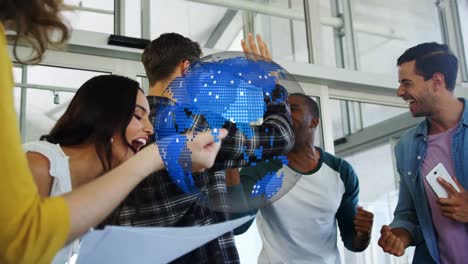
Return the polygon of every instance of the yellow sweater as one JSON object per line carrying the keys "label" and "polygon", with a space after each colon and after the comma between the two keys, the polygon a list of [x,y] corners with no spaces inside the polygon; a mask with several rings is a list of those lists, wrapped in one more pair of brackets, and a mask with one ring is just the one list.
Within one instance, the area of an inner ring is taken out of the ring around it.
{"label": "yellow sweater", "polygon": [[7,53],[7,45],[3,26],[0,22],[0,149],[0,233],[0,263],[40,263],[49,264],[58,250],[63,247],[70,228],[70,218],[68,208],[63,198],[49,198],[41,200],[27,163],[25,156],[22,150],[17,121],[13,103],[13,90],[12,65]]}

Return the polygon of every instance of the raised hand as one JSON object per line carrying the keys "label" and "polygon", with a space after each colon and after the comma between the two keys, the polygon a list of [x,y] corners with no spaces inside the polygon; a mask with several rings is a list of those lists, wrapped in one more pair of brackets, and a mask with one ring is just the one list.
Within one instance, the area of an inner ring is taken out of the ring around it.
{"label": "raised hand", "polygon": [[248,59],[260,59],[260,56],[267,59],[272,60],[272,57],[267,45],[263,40],[260,34],[256,34],[256,43],[253,37],[252,33],[248,33],[248,43],[243,39],[241,40],[241,44],[243,51],[246,55]]}
{"label": "raised hand", "polygon": [[461,192],[458,192],[453,186],[443,179],[439,177],[437,180],[447,191],[450,197],[446,198],[439,198],[438,203],[442,212],[444,216],[449,218],[460,223],[468,223],[468,193],[459,182],[454,176],[453,178]]}

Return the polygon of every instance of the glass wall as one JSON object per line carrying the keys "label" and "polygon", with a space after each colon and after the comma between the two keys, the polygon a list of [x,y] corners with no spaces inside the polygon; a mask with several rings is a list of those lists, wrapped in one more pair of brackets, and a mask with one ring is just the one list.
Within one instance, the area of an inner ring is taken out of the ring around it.
{"label": "glass wall", "polygon": [[[244,11],[241,6],[237,9],[228,9],[221,5],[212,5],[180,0],[167,1],[161,0],[153,0],[151,4],[151,39],[157,38],[160,34],[168,32],[176,32],[199,42],[202,47],[220,50],[241,50],[240,41],[244,36],[245,25],[251,23],[254,33],[260,33],[268,44],[274,59],[302,62],[308,62],[308,53],[305,26],[305,20],[271,16],[258,12]],[[276,10],[288,10],[303,16],[304,9],[302,0],[274,0],[263,3]],[[198,18],[202,15],[203,19]]]}
{"label": "glass wall", "polygon": [[[151,29],[151,39],[154,39],[163,33],[174,32],[181,34],[195,41],[199,42],[202,47],[205,47],[207,42],[218,24],[225,22],[223,20],[224,15],[227,11],[227,8],[211,5],[203,4],[182,0],[173,0],[169,1],[163,0],[152,0],[151,3],[150,21]],[[239,24],[238,31],[231,37],[234,38],[242,28],[242,24]]]}
{"label": "glass wall", "polygon": [[[13,91],[14,91],[13,95],[15,111],[16,111],[18,120],[19,120],[20,116],[19,117],[21,102],[21,88],[15,86]],[[22,67],[14,67],[13,70],[13,74],[14,80],[16,83],[20,83],[22,80]]]}
{"label": "glass wall", "polygon": [[[322,58],[321,64],[328,66],[339,67],[344,67],[340,64],[335,60],[337,59],[336,55],[338,47],[335,46],[335,39],[339,38],[339,32],[335,30],[332,26],[321,23],[320,27],[321,31],[321,47],[323,50],[321,53],[321,60]],[[335,0],[320,0],[320,10],[319,12],[321,17],[332,17],[332,8],[331,2]]]}
{"label": "glass wall", "polygon": [[442,42],[442,35],[435,1],[419,0],[397,0],[393,1],[379,0],[351,0],[352,8],[352,16],[357,48],[358,65],[360,71],[377,73],[389,73],[396,74],[397,70],[396,65],[397,58],[407,49],[412,46],[425,42]]}
{"label": "glass wall", "polygon": [[332,111],[333,138],[338,139],[359,131],[365,128],[409,111],[407,107],[399,107],[367,103],[336,99],[331,99],[330,101],[333,109],[337,109],[338,111]]}
{"label": "glass wall", "polygon": [[[275,59],[299,62],[308,62],[308,52],[305,20],[291,19],[261,14],[256,14],[254,20],[254,28],[256,33],[260,33],[270,45],[271,51],[274,58]],[[271,7],[281,10],[292,10],[299,14],[303,14],[304,10],[303,0],[277,0],[266,3]]]}
{"label": "glass wall", "polygon": [[149,81],[147,77],[145,76],[138,76],[137,75],[136,80],[139,84],[140,86],[143,90],[146,95],[148,94],[149,88]]}
{"label": "glass wall", "polygon": [[74,8],[74,10],[64,12],[65,17],[67,18],[71,26],[76,29],[105,33],[114,34],[114,0],[65,0],[64,2]]}
{"label": "glass wall", "polygon": [[[41,65],[37,66],[25,66],[22,68],[14,68],[14,74],[15,82],[20,83],[23,88],[15,88],[14,92],[15,106],[18,116],[21,116],[21,111],[24,106],[25,123],[21,130],[24,143],[25,142],[37,140],[43,135],[49,132],[58,119],[64,112],[74,95],[74,91],[80,87],[87,80],[95,76],[108,73],[85,70],[48,66]],[[26,70],[26,83],[22,83],[22,76]],[[22,91],[26,93],[23,95],[24,101],[21,101],[21,95]]]}
{"label": "glass wall", "polygon": [[[465,69],[468,69],[468,23],[465,22],[468,21],[468,1],[461,0],[457,1],[458,5],[459,17],[461,30],[463,41],[464,48],[464,52],[466,67]],[[468,82],[468,80],[465,80],[465,82]],[[467,74],[468,76],[468,71]]]}
{"label": "glass wall", "polygon": [[411,263],[414,251],[413,249],[407,249],[404,256],[397,258],[383,252],[377,243],[380,236],[380,229],[382,225],[387,225],[392,222],[394,210],[398,201],[398,178],[395,173],[394,164],[393,141],[386,144],[374,147],[358,153],[343,157],[347,161],[352,165],[358,177],[360,185],[359,204],[368,210],[374,213],[374,223],[370,245],[363,253],[354,253],[344,250],[344,256],[347,264],[380,263],[384,264],[401,263]]}

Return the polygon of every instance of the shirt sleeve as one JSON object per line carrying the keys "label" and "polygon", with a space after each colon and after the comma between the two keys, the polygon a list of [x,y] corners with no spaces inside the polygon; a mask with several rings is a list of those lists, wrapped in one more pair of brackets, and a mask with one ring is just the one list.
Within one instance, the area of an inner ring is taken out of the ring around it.
{"label": "shirt sleeve", "polygon": [[[217,170],[229,168],[243,167],[258,161],[272,158],[286,153],[291,150],[294,145],[294,136],[289,108],[286,102],[280,102],[272,101],[267,104],[267,110],[263,118],[263,123],[259,125],[251,125],[252,131],[252,137],[250,138],[236,128],[235,124],[229,123],[228,128],[229,132],[227,137],[223,139],[221,147],[212,170]],[[287,99],[287,91],[283,88],[285,95]]]}
{"label": "shirt sleeve", "polygon": [[354,220],[357,210],[359,190],[359,184],[358,179],[351,165],[347,162],[338,158],[339,166],[339,172],[345,188],[345,191],[342,197],[342,200],[336,215],[341,237],[344,244],[347,249],[354,252],[358,251],[353,246],[353,242],[355,234]]}
{"label": "shirt sleeve", "polygon": [[[242,184],[237,184],[239,185],[231,186],[227,187],[228,199],[231,209],[230,219],[236,219],[244,217],[244,216],[256,214],[256,210],[251,210],[249,209],[245,193]],[[253,219],[233,230],[235,235],[239,235],[244,233],[248,230],[252,223],[253,223],[254,219]]]}
{"label": "shirt sleeve", "polygon": [[6,41],[2,24],[0,22],[0,123],[2,127],[0,131],[0,145],[2,149],[0,153],[0,194],[1,198],[0,209],[0,223],[2,227],[0,234],[0,263],[50,263],[58,250],[64,246],[70,227],[70,218],[68,208],[64,199],[60,197],[41,199],[28,167],[24,152],[21,147],[21,143],[16,116],[13,105],[13,84],[11,70],[12,66],[6,51]]}
{"label": "shirt sleeve", "polygon": [[[394,218],[390,226],[393,228],[402,228],[406,230],[411,234],[412,240],[411,245],[415,245],[420,243],[423,239],[421,231],[419,227],[419,223],[416,212],[414,203],[405,181],[402,177],[406,177],[398,170],[400,176],[399,189],[399,195],[398,202],[396,208],[394,212]],[[401,153],[401,147],[400,143],[396,145],[395,152],[397,153]]]}

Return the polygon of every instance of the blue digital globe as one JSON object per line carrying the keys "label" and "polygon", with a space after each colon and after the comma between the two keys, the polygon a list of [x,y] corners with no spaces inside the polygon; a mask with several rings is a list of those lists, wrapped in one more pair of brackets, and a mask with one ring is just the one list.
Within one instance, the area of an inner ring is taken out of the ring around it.
{"label": "blue digital globe", "polygon": [[[298,179],[285,179],[284,172],[277,173],[271,172],[254,179],[241,180],[244,194],[227,198],[220,197],[229,194],[224,188],[214,187],[223,176],[223,172],[207,174],[203,177],[191,172],[192,164],[185,134],[189,131],[196,132],[204,131],[209,129],[215,138],[219,133],[219,128],[235,123],[236,133],[244,133],[247,139],[251,139],[254,132],[251,125],[261,124],[267,108],[267,101],[284,102],[286,94],[280,95],[274,93],[279,85],[285,88],[290,93],[303,93],[302,88],[286,70],[273,61],[251,54],[247,54],[240,52],[222,52],[207,56],[191,64],[189,68],[184,75],[175,79],[168,87],[166,92],[172,94],[173,104],[169,105],[160,105],[156,112],[154,124],[155,138],[170,178],[175,185],[181,190],[180,195],[195,197],[200,204],[218,210],[227,210],[239,212],[261,207],[278,199],[290,189]],[[255,157],[258,162],[248,164],[254,168],[258,164],[280,167],[287,164],[286,156],[263,157],[262,148],[255,150]],[[225,206],[226,198],[231,205]],[[249,156],[245,155],[245,161],[249,160]]]}

